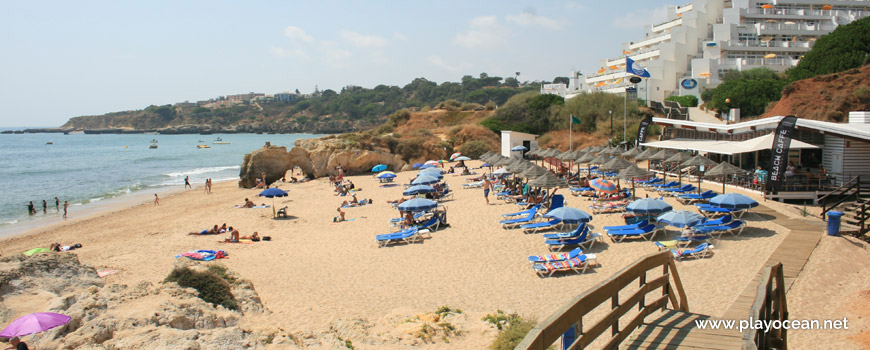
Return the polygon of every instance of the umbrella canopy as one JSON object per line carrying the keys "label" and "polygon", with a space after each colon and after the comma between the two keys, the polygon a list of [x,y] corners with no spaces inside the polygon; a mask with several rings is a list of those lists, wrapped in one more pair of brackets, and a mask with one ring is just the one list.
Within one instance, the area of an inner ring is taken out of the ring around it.
{"label": "umbrella canopy", "polygon": [[584,148],[581,150],[585,153],[594,152],[596,151],[596,147],[594,146],[588,146]]}
{"label": "umbrella canopy", "polygon": [[429,160],[424,163],[426,165],[437,165],[440,163],[436,160]]}
{"label": "umbrella canopy", "polygon": [[611,158],[610,156],[605,154],[601,154],[594,159],[589,162],[592,164],[599,164],[599,165],[607,163]]}
{"label": "umbrella canopy", "polygon": [[511,171],[508,170],[504,168],[501,168],[491,173],[494,175],[500,175],[507,174],[511,174]]}
{"label": "umbrella canopy", "polygon": [[645,215],[650,214],[658,214],[668,212],[673,210],[672,206],[664,201],[665,200],[650,198],[645,198],[631,202],[626,208],[627,211],[632,213]]}
{"label": "umbrella canopy", "polygon": [[570,223],[581,222],[588,222],[592,220],[593,216],[579,209],[570,207],[564,207],[564,206],[550,211],[543,215],[545,217],[557,219],[562,220],[560,221]]}
{"label": "umbrella canopy", "polygon": [[452,160],[457,161],[467,161],[472,160],[471,158],[464,156],[459,156]]}
{"label": "umbrella canopy", "polygon": [[556,157],[562,154],[562,152],[556,149],[550,149],[547,153],[547,157]]}
{"label": "umbrella canopy", "polygon": [[545,188],[562,187],[566,187],[567,183],[562,179],[557,177],[551,173],[547,172],[546,174],[539,176],[532,181],[527,184],[531,187],[541,187]]}
{"label": "umbrella canopy", "polygon": [[377,178],[382,179],[391,178],[395,178],[396,176],[396,174],[389,172],[383,172],[379,174],[378,173]]}
{"label": "umbrella canopy", "polygon": [[41,332],[66,324],[71,320],[71,317],[62,314],[54,313],[35,313],[23,316],[15,320],[0,332],[0,337],[10,338],[24,336]]}
{"label": "umbrella canopy", "polygon": [[672,156],[674,153],[673,151],[665,149],[662,149],[653,155],[647,158],[647,160],[652,160],[663,161]]}
{"label": "umbrella canopy", "polygon": [[432,173],[443,174],[443,171],[440,169],[436,167],[432,167],[430,168],[424,169],[420,171],[421,173],[425,172],[426,173]]}
{"label": "umbrella canopy", "polygon": [[398,211],[424,211],[434,209],[438,204],[434,201],[422,198],[415,198],[404,202],[398,205]]}
{"label": "umbrella canopy", "polygon": [[616,171],[624,169],[629,167],[635,165],[635,164],[622,158],[616,157],[611,159],[599,167],[599,170],[604,171]]}
{"label": "umbrella canopy", "polygon": [[507,169],[513,171],[511,172],[517,173],[521,172],[526,169],[534,165],[530,163],[525,161],[518,161],[520,162],[515,162],[507,165],[506,167]]}
{"label": "umbrella canopy", "polygon": [[525,146],[519,145],[512,148],[511,147],[511,151],[526,151],[528,150]]}
{"label": "umbrella canopy", "polygon": [[483,167],[491,167],[492,165],[490,163],[486,162],[480,166]]}
{"label": "umbrella canopy", "polygon": [[514,159],[505,157],[506,158],[501,159],[494,163],[497,166],[505,166],[512,163]]}
{"label": "umbrella canopy", "polygon": [[451,161],[460,156],[461,156],[461,153],[460,152],[456,152],[451,155],[449,159],[451,160]]}
{"label": "umbrella canopy", "polygon": [[607,154],[614,156],[618,156],[622,154],[625,151],[622,147],[618,146],[614,146],[614,147],[607,151]]}
{"label": "umbrella canopy", "polygon": [[624,179],[633,179],[651,175],[652,174],[650,171],[641,168],[634,164],[631,164],[630,166],[623,169],[618,173],[617,177]]}
{"label": "umbrella canopy", "polygon": [[534,178],[538,177],[547,173],[549,173],[549,171],[542,167],[538,166],[535,166],[527,168],[520,173],[517,175],[523,178]]}
{"label": "umbrella canopy", "polygon": [[494,153],[490,151],[487,151],[478,158],[482,160],[484,159],[491,156]]}
{"label": "umbrella canopy", "polygon": [[278,188],[270,188],[265,190],[258,194],[258,196],[270,198],[281,197],[286,197],[288,194],[284,191]]}
{"label": "umbrella canopy", "polygon": [[635,147],[625,152],[621,153],[621,156],[628,158],[633,158],[641,153],[642,151]]}
{"label": "umbrella canopy", "polygon": [[414,169],[416,169],[421,167],[425,164],[421,163],[416,163],[411,167]]}
{"label": "umbrella canopy", "polygon": [[422,166],[418,168],[421,169],[426,169],[438,167],[436,165],[432,164],[425,164]]}
{"label": "umbrella canopy", "polygon": [[741,194],[737,193],[731,193],[719,195],[710,199],[709,203],[720,207],[734,209],[746,209],[755,207],[759,205],[759,203],[751,198]]}
{"label": "umbrella canopy", "polygon": [[372,172],[379,172],[383,171],[387,169],[387,165],[382,164],[378,164],[372,168]]}
{"label": "umbrella canopy", "polygon": [[711,169],[706,172],[705,175],[710,176],[722,176],[744,174],[748,172],[740,168],[731,164],[726,161],[719,164],[715,166]]}
{"label": "umbrella canopy", "polygon": [[417,176],[418,178],[423,176],[437,178],[435,179],[439,180],[443,179],[443,175],[441,173],[435,172],[430,172],[420,171],[422,172],[418,172]]}
{"label": "umbrella canopy", "polygon": [[648,148],[644,150],[644,151],[637,155],[635,157],[636,160],[646,160],[650,157],[654,155],[659,151],[653,148]]}
{"label": "umbrella canopy", "polygon": [[693,158],[692,155],[689,154],[685,152],[677,152],[677,153],[671,156],[664,160],[664,162],[671,163],[682,163],[687,161]]}
{"label": "umbrella canopy", "polygon": [[415,180],[410,183],[413,185],[429,185],[437,183],[440,180],[435,177],[427,175],[429,174],[426,174],[422,175],[418,175],[418,176]]}
{"label": "umbrella canopy", "polygon": [[590,187],[591,187],[598,191],[608,193],[614,193],[618,192],[616,184],[610,181],[606,180],[602,178],[596,178],[590,182]]}
{"label": "umbrella canopy", "polygon": [[577,159],[577,162],[582,163],[589,163],[596,159],[598,157],[592,152],[588,152],[581,157]]}
{"label": "umbrella canopy", "polygon": [[704,156],[700,155],[696,155],[696,156],[680,164],[683,167],[694,166],[698,167],[699,166],[703,166],[706,168],[712,167],[717,165],[717,163]]}
{"label": "umbrella canopy", "polygon": [[575,151],[571,151],[563,153],[556,157],[557,159],[565,161],[572,161],[576,159],[577,159],[577,154],[578,150],[573,150]]}
{"label": "umbrella canopy", "polygon": [[662,214],[657,217],[656,222],[665,223],[672,226],[681,228],[684,227],[690,227],[702,222],[705,218],[701,215],[695,212],[681,210],[683,211],[672,211]]}
{"label": "umbrella canopy", "polygon": [[407,196],[420,194],[431,193],[436,191],[433,187],[426,185],[416,185],[408,188],[404,191],[403,190],[403,195]]}

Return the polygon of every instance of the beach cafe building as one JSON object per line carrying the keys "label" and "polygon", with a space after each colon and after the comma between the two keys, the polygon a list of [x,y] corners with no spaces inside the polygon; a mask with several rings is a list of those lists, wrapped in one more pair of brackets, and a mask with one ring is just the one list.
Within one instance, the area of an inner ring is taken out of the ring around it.
{"label": "beach cafe building", "polygon": [[537,143],[536,139],[538,135],[519,132],[506,130],[501,130],[501,156],[509,157],[517,153],[510,150],[517,146],[523,146],[526,148],[526,152],[537,148]]}
{"label": "beach cafe building", "polygon": [[719,124],[661,118],[654,118],[653,122],[663,128],[659,141],[646,142],[640,145],[664,149],[688,150],[703,154],[718,162],[727,161],[747,171],[747,175],[728,178],[725,183],[758,191],[765,191],[767,198],[783,200],[787,199],[816,200],[846,184],[857,182],[866,183],[870,189],[870,112],[850,112],[847,124],[803,119],[798,117],[787,160],[797,169],[793,175],[788,177],[783,187],[776,192],[768,192],[762,184],[757,183],[754,173],[758,166],[765,170],[770,170],[771,149],[773,144],[773,133],[783,117],[772,117],[731,124]]}

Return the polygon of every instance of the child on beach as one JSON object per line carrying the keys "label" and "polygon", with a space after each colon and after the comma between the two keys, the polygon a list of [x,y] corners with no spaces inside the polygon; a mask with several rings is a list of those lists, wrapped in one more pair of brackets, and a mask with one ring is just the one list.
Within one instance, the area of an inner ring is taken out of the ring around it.
{"label": "child on beach", "polygon": [[345,221],[345,212],[341,210],[341,207],[339,207],[338,209],[337,207],[338,216],[334,218],[334,222],[340,222]]}
{"label": "child on beach", "polygon": [[69,203],[68,205],[68,201],[64,201],[64,211],[63,218],[67,218]]}
{"label": "child on beach", "polygon": [[154,196],[155,197],[154,201],[154,205],[159,205],[159,199],[158,194],[155,193]]}

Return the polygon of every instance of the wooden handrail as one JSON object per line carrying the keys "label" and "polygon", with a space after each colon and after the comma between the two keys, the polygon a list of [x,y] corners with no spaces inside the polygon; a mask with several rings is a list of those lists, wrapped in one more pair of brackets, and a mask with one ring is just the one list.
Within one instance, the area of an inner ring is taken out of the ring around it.
{"label": "wooden handrail", "polygon": [[818,199],[818,202],[821,202],[823,207],[822,206],[821,218],[824,219],[827,212],[846,201],[849,197],[847,196],[836,201],[833,205],[829,206],[827,204],[827,199],[829,196],[836,195],[841,196],[846,194],[853,189],[858,189],[855,191],[856,197],[860,196],[860,175],[857,175],[847,182],[831,192],[824,196]]}
{"label": "wooden handrail", "polygon": [[[750,310],[749,319],[754,321],[759,320],[763,322],[776,321],[783,322],[788,320],[788,313],[782,264],[778,263],[764,268],[757,290],[756,297]],[[765,350],[772,349],[787,350],[787,330],[784,326],[777,329],[748,329],[743,332],[743,350]]]}
{"label": "wooden handrail", "polygon": [[[552,344],[570,328],[576,325],[578,337],[569,348],[578,349],[586,347],[611,327],[611,337],[605,348],[615,348],[635,329],[640,325],[646,316],[656,310],[665,308],[670,303],[672,309],[688,312],[688,303],[672,255],[668,250],[647,256],[626,267],[608,279],[598,284],[575,298],[529,332],[516,349],[527,349],[544,350]],[[611,310],[601,319],[584,331],[582,318],[607,300],[611,300]],[[640,288],[620,303],[619,292],[635,280],[639,280]],[[620,328],[619,319],[636,306],[638,306],[638,313],[624,327]],[[646,302],[646,295],[661,288],[663,294],[649,303]],[[657,277],[648,277],[646,272],[662,266],[662,274]]]}

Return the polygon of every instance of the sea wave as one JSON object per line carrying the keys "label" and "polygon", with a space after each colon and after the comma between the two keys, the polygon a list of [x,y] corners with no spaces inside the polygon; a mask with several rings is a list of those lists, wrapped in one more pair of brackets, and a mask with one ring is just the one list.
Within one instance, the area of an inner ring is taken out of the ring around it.
{"label": "sea wave", "polygon": [[195,168],[195,169],[176,172],[171,172],[167,174],[162,174],[165,176],[177,178],[187,176],[204,174],[218,172],[235,169],[240,169],[240,166],[236,165],[237,166],[225,166],[202,168]]}

